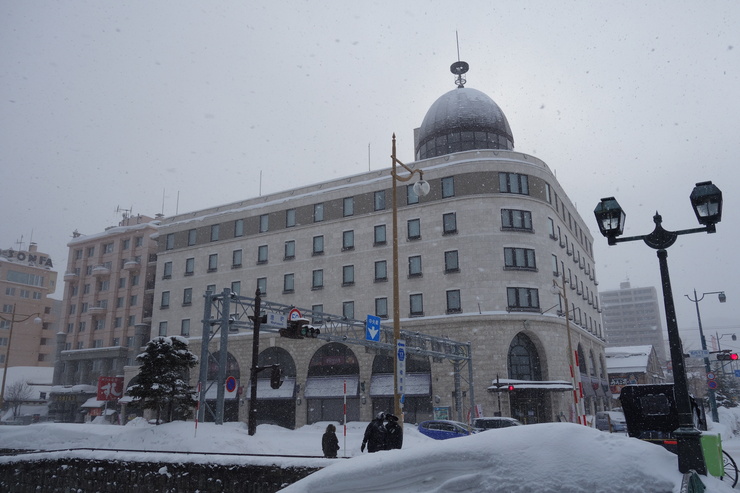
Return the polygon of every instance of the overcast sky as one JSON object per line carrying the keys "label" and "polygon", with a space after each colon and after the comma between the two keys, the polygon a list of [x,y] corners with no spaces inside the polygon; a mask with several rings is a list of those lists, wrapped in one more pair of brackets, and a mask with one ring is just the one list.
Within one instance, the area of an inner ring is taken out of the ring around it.
{"label": "overcast sky", "polygon": [[[0,211],[0,249],[14,248],[33,239],[63,274],[72,232],[97,233],[121,220],[118,207],[142,214],[186,212],[260,195],[267,193],[390,166],[391,135],[396,132],[400,159],[413,162],[413,132],[433,102],[455,86],[448,66],[457,59],[456,30],[459,34],[460,58],[470,63],[467,86],[485,92],[499,104],[509,120],[517,150],[546,161],[593,231],[599,289],[615,289],[626,279],[635,287],[661,285],[656,253],[639,241],[609,248],[598,232],[592,211],[602,197],[615,195],[627,213],[626,236],[652,232],[652,217],[657,209],[669,231],[698,227],[688,197],[696,182],[711,180],[724,191],[724,215],[715,235],[683,235],[667,253],[685,349],[698,349],[696,307],[683,294],[724,290],[729,301],[721,306],[713,295],[700,302],[706,335],[740,332],[736,309],[740,296],[737,246],[740,240],[736,187],[740,157],[740,3],[733,0],[704,2],[682,1],[365,1],[202,2],[186,1],[44,1],[6,0],[0,3]],[[722,347],[733,347],[727,336]]]}

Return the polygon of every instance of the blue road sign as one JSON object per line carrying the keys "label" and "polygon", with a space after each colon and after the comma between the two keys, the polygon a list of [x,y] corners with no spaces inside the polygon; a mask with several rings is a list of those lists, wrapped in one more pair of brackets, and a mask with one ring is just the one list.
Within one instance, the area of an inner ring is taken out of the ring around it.
{"label": "blue road sign", "polygon": [[380,327],[381,323],[380,317],[375,316],[371,315],[367,315],[366,322],[366,340],[375,342],[379,342],[381,329]]}

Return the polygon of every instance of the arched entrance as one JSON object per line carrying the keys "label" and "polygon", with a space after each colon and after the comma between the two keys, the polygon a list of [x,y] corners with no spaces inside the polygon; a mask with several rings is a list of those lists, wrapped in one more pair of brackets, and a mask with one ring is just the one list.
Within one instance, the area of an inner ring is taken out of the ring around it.
{"label": "arched entrance", "polygon": [[[256,407],[257,424],[273,424],[291,429],[295,428],[295,407],[296,366],[294,360],[286,349],[278,347],[270,347],[260,353],[258,359],[258,367],[265,367],[279,363],[282,373],[282,385],[277,389],[273,389],[270,384],[271,370],[264,370],[257,375],[257,403]],[[249,392],[245,391],[248,397]]]}
{"label": "arched entrance", "polygon": [[[509,378],[514,380],[529,381],[542,381],[542,373],[539,354],[532,340],[525,333],[519,333],[513,339],[509,347],[507,361]],[[525,387],[509,392],[511,415],[523,423],[536,423],[550,421],[550,402],[549,393],[544,389]]]}
{"label": "arched entrance", "polygon": [[[406,392],[403,405],[404,421],[408,423],[416,423],[433,418],[431,377],[431,365],[428,358],[410,354],[406,361]],[[370,389],[370,394],[374,416],[379,412],[393,412],[394,406],[394,357],[384,355],[377,355],[373,361]]]}
{"label": "arched entrance", "polygon": [[344,422],[344,400],[346,387],[347,411],[347,421],[358,421],[360,415],[359,408],[360,404],[359,391],[359,363],[353,351],[343,344],[339,343],[328,343],[318,349],[310,360],[304,395],[306,402],[308,424],[324,421]]}
{"label": "arched entrance", "polygon": [[[206,400],[211,409],[216,410],[218,369],[219,365],[220,351],[211,354],[208,360],[208,367],[206,389]],[[224,421],[239,421],[239,391],[225,392],[224,397]],[[225,374],[226,378],[233,376],[237,382],[237,389],[239,389],[245,384],[241,381],[240,374],[240,368],[236,359],[231,353],[227,353],[226,373]],[[209,412],[205,412],[204,421],[213,421],[214,417]]]}

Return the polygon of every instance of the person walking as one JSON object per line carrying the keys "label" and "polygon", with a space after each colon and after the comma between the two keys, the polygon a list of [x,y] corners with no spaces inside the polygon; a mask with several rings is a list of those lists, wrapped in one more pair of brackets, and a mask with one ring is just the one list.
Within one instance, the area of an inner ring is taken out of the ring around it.
{"label": "person walking", "polygon": [[361,447],[361,451],[364,452],[366,444],[369,454],[386,448],[386,430],[384,422],[385,416],[385,412],[379,412],[375,418],[369,423],[365,431]]}
{"label": "person walking", "polygon": [[327,427],[325,432],[322,437],[322,449],[323,453],[326,458],[337,458],[337,452],[340,448],[336,434],[336,428],[333,424],[329,424]]}
{"label": "person walking", "polygon": [[403,441],[403,429],[399,423],[398,417],[392,414],[387,414],[386,419],[387,421],[385,425],[386,433],[386,450],[401,449]]}

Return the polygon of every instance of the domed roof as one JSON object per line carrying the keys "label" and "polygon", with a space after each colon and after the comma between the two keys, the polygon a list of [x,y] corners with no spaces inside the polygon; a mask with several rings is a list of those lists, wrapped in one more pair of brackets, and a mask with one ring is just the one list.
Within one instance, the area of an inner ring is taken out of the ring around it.
{"label": "domed roof", "polygon": [[424,159],[466,150],[479,149],[513,149],[513,136],[508,122],[502,110],[490,97],[480,91],[461,86],[446,93],[436,100],[429,109],[418,132],[415,152],[417,159]]}

